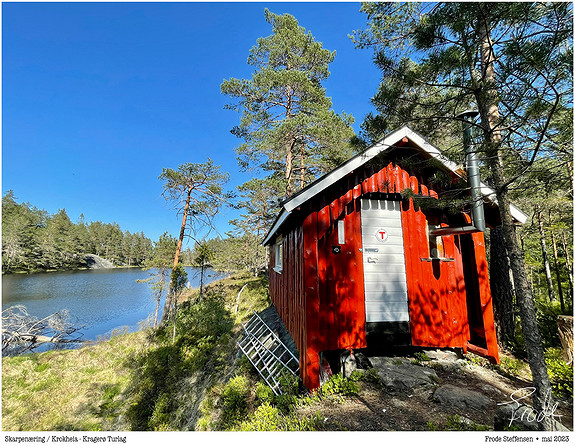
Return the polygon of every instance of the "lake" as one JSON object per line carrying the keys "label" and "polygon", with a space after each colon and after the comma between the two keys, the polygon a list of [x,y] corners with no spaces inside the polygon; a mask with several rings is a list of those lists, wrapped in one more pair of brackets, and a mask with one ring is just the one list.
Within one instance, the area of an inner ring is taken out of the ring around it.
{"label": "lake", "polygon": [[[144,271],[138,268],[109,269],[6,275],[2,276],[2,310],[14,305],[26,305],[29,314],[41,318],[66,308],[74,322],[87,327],[82,330],[84,340],[94,340],[109,333],[116,328],[127,327],[129,331],[139,330],[138,322],[146,320],[149,316],[154,317],[156,302],[148,284],[135,282],[150,277],[151,271]],[[191,287],[199,287],[200,279],[199,269],[187,267],[188,279]],[[208,269],[206,283],[226,276]],[[159,319],[163,308],[165,297],[165,291],[160,307]]]}

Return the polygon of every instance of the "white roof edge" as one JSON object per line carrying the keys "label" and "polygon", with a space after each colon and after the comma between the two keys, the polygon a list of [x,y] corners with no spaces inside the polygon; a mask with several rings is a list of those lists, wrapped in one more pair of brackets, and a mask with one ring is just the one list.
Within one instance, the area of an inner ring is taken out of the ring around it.
{"label": "white roof edge", "polygon": [[284,207],[289,213],[293,210],[309,199],[344,177],[351,172],[364,164],[379,154],[404,137],[410,137],[416,134],[406,126],[405,126],[388,135],[364,152],[355,156],[338,168],[335,169],[326,175],[319,181],[303,192],[285,203]]}
{"label": "white roof edge", "polygon": [[522,224],[523,224],[527,221],[528,217],[525,213],[524,213],[518,208],[512,204],[510,204],[510,212],[513,217],[514,218]]}
{"label": "white roof edge", "polygon": [[[452,161],[444,157],[441,151],[407,126],[403,126],[389,134],[362,153],[357,155],[326,175],[317,182],[285,202],[278,218],[261,244],[266,245],[289,216],[292,211],[336,182],[392,146],[403,138],[406,137],[434,158],[438,160],[455,174],[460,176],[457,172],[458,166]],[[511,203],[510,210],[512,217],[523,224],[527,221],[528,216]],[[497,203],[494,190],[481,183],[482,194],[492,202]]]}
{"label": "white roof edge", "polygon": [[[528,216],[522,212],[522,211],[512,204],[510,204],[510,212],[513,218],[522,224],[526,223]],[[486,197],[492,202],[498,204],[496,196],[495,191],[491,188],[480,182],[481,188],[481,193]]]}
{"label": "white roof edge", "polygon": [[276,233],[283,223],[288,217],[290,214],[290,212],[286,212],[285,209],[282,209],[276,221],[272,227],[269,231],[265,239],[263,240],[262,245],[266,246],[268,243]]}

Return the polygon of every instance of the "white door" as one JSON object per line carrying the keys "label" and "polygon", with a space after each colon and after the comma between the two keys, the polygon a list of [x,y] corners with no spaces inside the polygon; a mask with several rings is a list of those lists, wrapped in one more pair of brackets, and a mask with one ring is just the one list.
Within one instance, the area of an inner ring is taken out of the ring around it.
{"label": "white door", "polygon": [[369,199],[361,199],[361,216],[366,318],[366,322],[394,322],[409,321],[409,315],[402,226],[401,221],[401,202]]}

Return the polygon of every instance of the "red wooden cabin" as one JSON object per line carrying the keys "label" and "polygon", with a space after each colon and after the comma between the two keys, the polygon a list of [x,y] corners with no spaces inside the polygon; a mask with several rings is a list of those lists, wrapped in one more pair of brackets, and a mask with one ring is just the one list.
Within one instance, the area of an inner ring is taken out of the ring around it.
{"label": "red wooden cabin", "polygon": [[[465,212],[449,213],[439,207],[438,195],[469,193],[463,169],[446,159],[438,149],[407,127],[403,127],[302,190],[284,202],[280,213],[263,244],[271,246],[270,265],[270,293],[272,301],[298,348],[302,381],[309,389],[318,388],[320,363],[328,351],[362,349],[383,341],[422,347],[459,348],[486,356],[494,362],[499,362],[483,233],[472,228],[470,218]],[[482,184],[486,221],[489,228],[499,224],[499,215],[492,190]],[[517,222],[525,222],[526,216],[513,206],[512,213]]]}

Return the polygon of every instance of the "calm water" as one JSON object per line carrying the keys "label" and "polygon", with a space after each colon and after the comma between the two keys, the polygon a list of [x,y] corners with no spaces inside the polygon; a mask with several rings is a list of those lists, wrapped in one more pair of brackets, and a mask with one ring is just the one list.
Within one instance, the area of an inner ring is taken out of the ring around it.
{"label": "calm water", "polygon": [[[135,268],[43,273],[6,275],[2,277],[2,309],[15,305],[23,305],[27,307],[29,314],[41,318],[66,308],[73,320],[86,327],[82,332],[85,340],[96,340],[98,336],[105,335],[117,328],[126,327],[131,331],[138,330],[138,322],[154,316],[156,303],[147,283],[136,283],[136,279],[147,279],[151,272]],[[186,268],[191,287],[198,287],[200,279],[199,270],[192,268]],[[225,275],[208,270],[206,282],[215,280]],[[165,301],[162,298],[159,318]]]}

